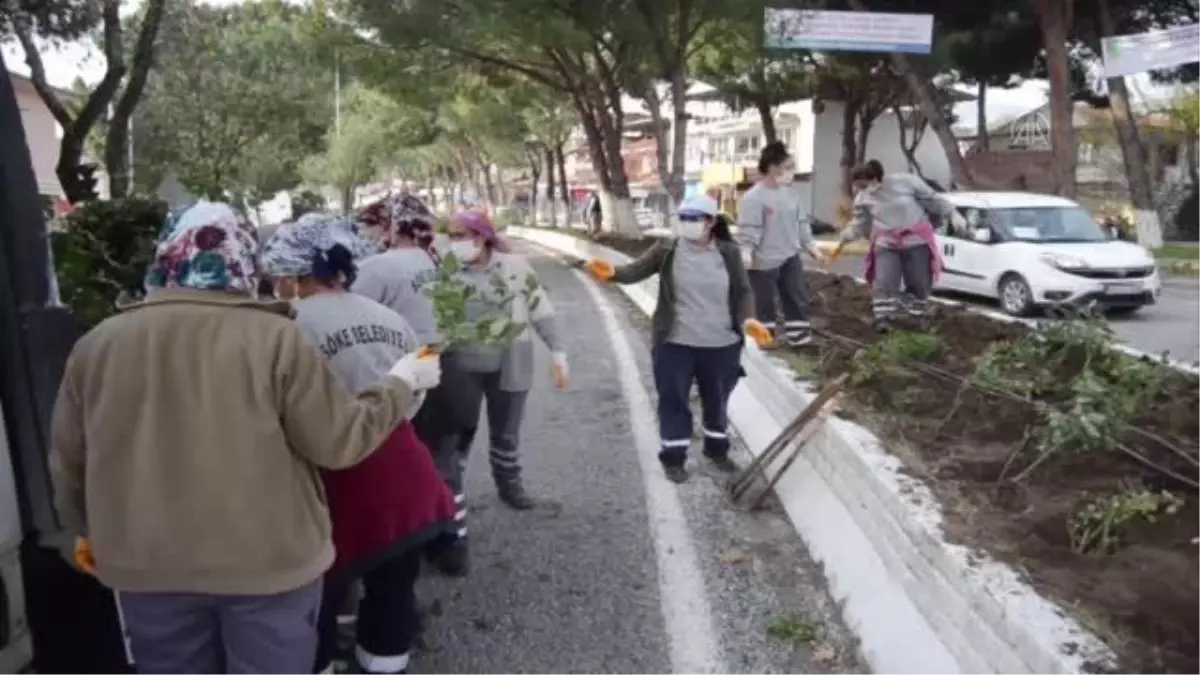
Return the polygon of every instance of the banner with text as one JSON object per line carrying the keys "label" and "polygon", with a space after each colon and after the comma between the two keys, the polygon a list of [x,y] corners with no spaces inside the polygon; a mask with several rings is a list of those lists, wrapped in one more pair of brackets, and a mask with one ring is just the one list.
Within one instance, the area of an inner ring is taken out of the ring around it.
{"label": "banner with text", "polygon": [[1163,30],[1130,35],[1107,37],[1101,42],[1106,77],[1122,77],[1159,69],[1167,69],[1200,61],[1200,24],[1191,24]]}
{"label": "banner with text", "polygon": [[764,13],[764,46],[769,49],[803,49],[824,51],[899,52],[905,53],[930,54],[933,34],[933,16],[927,14],[859,12],[847,11],[783,9],[768,9]]}

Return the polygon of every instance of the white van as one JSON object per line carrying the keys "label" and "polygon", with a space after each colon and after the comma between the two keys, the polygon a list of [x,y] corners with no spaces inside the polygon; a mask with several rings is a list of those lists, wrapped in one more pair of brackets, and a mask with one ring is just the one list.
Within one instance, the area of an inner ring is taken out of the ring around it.
{"label": "white van", "polygon": [[1111,239],[1086,210],[1074,201],[1056,196],[1016,192],[955,192],[942,194],[958,208],[970,226],[968,232],[951,234],[943,224],[936,237],[944,260],[944,270],[935,287],[940,290],[949,290],[996,299],[1006,313],[1023,317],[1038,308],[1061,306],[1095,306],[1112,313],[1130,313],[1156,301],[1162,286],[1152,255],[1145,249],[1134,243]]}

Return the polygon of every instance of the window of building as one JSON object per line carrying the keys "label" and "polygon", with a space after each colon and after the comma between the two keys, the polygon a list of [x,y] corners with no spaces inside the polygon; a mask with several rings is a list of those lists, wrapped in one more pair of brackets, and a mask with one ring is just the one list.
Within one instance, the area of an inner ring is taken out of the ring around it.
{"label": "window of building", "polygon": [[714,138],[709,140],[709,150],[710,158],[714,161],[724,161],[730,153],[730,140],[727,136],[723,138]]}
{"label": "window of building", "polygon": [[741,136],[737,137],[736,142],[735,151],[737,155],[744,155],[758,152],[761,145],[761,137],[757,135],[751,136]]}

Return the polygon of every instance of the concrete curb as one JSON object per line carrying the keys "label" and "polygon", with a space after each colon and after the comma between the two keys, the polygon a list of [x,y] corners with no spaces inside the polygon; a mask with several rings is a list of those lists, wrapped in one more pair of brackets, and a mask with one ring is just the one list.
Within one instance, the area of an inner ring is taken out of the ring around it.
{"label": "concrete curb", "polygon": [[[901,474],[901,463],[870,432],[851,423],[833,418],[810,441],[798,463],[780,481],[777,492],[789,517],[815,558],[822,562],[832,595],[843,605],[843,618],[860,639],[864,656],[875,672],[910,673],[1077,673],[1115,664],[1115,656],[1102,642],[1023,582],[1015,571],[982,553],[945,542],[939,504],[925,484]],[[743,360],[747,375],[730,400],[730,417],[751,453],[759,454],[813,395],[781,361],[749,345]],[[621,264],[629,257],[586,240],[546,230],[509,228],[507,233],[555,251],[580,258],[599,257]],[[644,311],[651,312],[657,299],[657,278],[621,289]]]}

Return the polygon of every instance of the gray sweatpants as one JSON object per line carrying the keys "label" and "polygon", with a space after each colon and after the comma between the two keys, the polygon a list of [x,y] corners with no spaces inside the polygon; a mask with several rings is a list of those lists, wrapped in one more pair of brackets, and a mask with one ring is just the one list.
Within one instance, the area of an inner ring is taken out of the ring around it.
{"label": "gray sweatpants", "polygon": [[777,333],[777,299],[782,307],[785,337],[791,342],[806,338],[810,330],[809,289],[800,255],[795,255],[776,268],[767,270],[749,269],[748,275],[754,296],[756,319]]}
{"label": "gray sweatpants", "polygon": [[876,320],[890,319],[898,311],[905,308],[912,316],[923,316],[926,310],[926,301],[932,291],[933,279],[931,268],[931,253],[927,245],[922,244],[901,249],[875,247],[875,275],[872,302],[872,311]]}
{"label": "gray sweatpants", "polygon": [[120,592],[119,598],[137,670],[142,673],[312,673],[317,645],[317,628],[323,582],[319,579],[299,588],[274,595],[225,595],[194,593]]}
{"label": "gray sweatpants", "polygon": [[473,411],[475,423],[464,428],[459,438],[459,449],[463,469],[475,436],[481,408],[485,402],[489,433],[489,463],[493,477],[497,483],[507,480],[519,480],[521,472],[519,457],[519,443],[528,391],[506,391],[500,388],[500,372],[489,373],[468,373],[465,382],[466,386],[456,393],[464,410]]}

